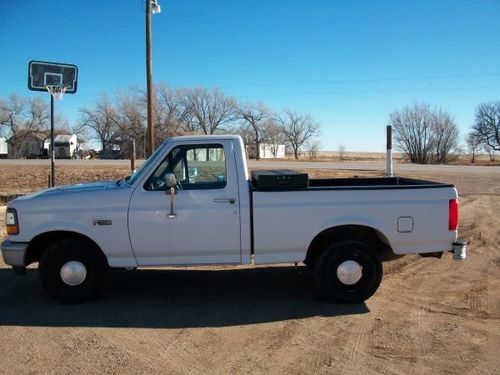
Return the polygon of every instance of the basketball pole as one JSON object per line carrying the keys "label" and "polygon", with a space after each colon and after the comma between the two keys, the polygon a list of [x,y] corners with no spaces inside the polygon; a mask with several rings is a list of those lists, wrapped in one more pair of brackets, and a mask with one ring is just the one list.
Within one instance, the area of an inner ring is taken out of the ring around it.
{"label": "basketball pole", "polygon": [[50,98],[51,96],[51,106],[50,110],[51,118],[50,123],[51,127],[50,131],[51,137],[50,147],[51,159],[51,187],[55,187],[55,160],[54,139],[54,97],[51,93]]}

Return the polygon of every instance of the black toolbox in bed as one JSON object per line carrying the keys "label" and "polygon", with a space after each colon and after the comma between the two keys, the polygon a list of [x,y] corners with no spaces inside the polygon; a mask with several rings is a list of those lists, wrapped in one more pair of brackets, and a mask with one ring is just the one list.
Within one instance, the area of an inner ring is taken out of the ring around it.
{"label": "black toolbox in bed", "polygon": [[260,170],[252,171],[251,175],[253,188],[256,190],[285,190],[304,189],[308,187],[309,179],[308,174],[286,169],[280,170]]}

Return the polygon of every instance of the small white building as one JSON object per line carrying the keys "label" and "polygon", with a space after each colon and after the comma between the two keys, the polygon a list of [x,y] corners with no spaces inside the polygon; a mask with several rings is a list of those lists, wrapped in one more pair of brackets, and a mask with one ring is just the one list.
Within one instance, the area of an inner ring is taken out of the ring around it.
{"label": "small white building", "polygon": [[[76,152],[78,144],[77,139],[76,133],[72,135],[57,135],[54,139],[54,143],[55,157],[59,159],[69,159],[76,156]],[[45,141],[44,148],[48,150],[50,149],[50,139]]]}
{"label": "small white building", "polygon": [[[270,159],[285,158],[285,145],[281,144],[272,144],[260,143],[259,146],[259,158],[264,159]],[[255,159],[257,156],[257,149],[255,144],[249,144],[245,147],[247,147],[247,154],[250,159]]]}
{"label": "small white building", "polygon": [[4,137],[0,137],[0,158],[7,158],[8,154],[8,148],[7,139]]}

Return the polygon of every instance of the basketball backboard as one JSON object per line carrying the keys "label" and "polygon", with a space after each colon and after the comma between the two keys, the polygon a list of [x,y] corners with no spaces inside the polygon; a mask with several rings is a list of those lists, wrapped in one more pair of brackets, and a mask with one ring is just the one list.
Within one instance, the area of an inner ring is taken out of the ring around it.
{"label": "basketball backboard", "polygon": [[33,91],[47,91],[47,86],[58,86],[66,88],[65,93],[70,94],[76,93],[77,89],[78,69],[76,65],[50,62],[36,61],[30,61],[28,69],[28,88]]}

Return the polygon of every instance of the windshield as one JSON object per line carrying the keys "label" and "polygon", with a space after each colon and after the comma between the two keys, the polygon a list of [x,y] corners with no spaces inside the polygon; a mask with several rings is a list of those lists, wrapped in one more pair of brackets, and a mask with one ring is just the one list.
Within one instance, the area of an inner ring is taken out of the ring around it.
{"label": "windshield", "polygon": [[156,158],[162,151],[163,148],[166,147],[167,141],[165,141],[153,154],[153,155],[146,160],[132,175],[128,181],[126,181],[129,185],[133,185],[139,178],[142,175],[143,171],[148,170],[150,166]]}

